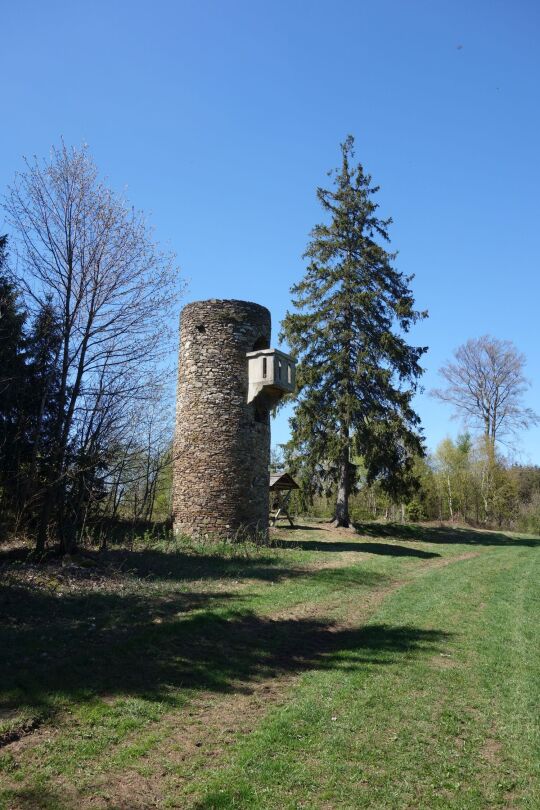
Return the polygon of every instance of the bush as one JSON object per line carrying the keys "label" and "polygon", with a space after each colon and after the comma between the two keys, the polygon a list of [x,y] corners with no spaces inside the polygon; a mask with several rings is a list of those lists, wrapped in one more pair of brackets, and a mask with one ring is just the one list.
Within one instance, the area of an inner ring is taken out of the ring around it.
{"label": "bush", "polygon": [[409,520],[413,522],[418,522],[426,519],[422,505],[417,499],[413,499],[406,507],[408,521]]}
{"label": "bush", "polygon": [[531,500],[527,504],[522,504],[516,521],[516,527],[518,530],[529,534],[540,535],[540,492],[536,491],[532,496]]}

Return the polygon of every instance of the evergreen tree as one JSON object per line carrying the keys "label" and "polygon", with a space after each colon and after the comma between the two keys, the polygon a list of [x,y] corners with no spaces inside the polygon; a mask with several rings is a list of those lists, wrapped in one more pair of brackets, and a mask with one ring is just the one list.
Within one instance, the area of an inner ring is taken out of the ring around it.
{"label": "evergreen tree", "polygon": [[304,278],[291,289],[296,312],[287,314],[282,325],[282,336],[298,359],[299,396],[292,421],[292,445],[289,449],[316,480],[323,476],[337,485],[336,524],[349,525],[349,496],[355,485],[355,468],[350,462],[352,455],[360,455],[365,466],[368,484],[376,480],[394,497],[402,497],[415,481],[412,472],[415,457],[424,454],[418,418],[410,403],[422,371],[419,361],[426,348],[409,346],[403,336],[415,322],[428,315],[414,309],[414,300],[409,285],[413,277],[406,277],[392,267],[396,254],[386,251],[380,242],[389,242],[388,231],[391,219],[379,219],[373,198],[378,190],[360,164],[353,166],[354,140],[350,135],[342,145],[342,166],[334,174],[333,189],[317,189],[317,196],[330,221],[315,226],[305,254],[308,264]]}
{"label": "evergreen tree", "polygon": [[[41,305],[34,318],[27,339],[27,382],[24,405],[21,415],[23,422],[20,432],[24,437],[29,449],[24,478],[24,485],[21,495],[21,505],[27,527],[34,529],[43,526],[42,513],[48,508],[46,495],[53,472],[51,461],[54,454],[56,437],[55,428],[58,420],[61,372],[59,358],[61,335],[59,320],[49,298]],[[46,532],[37,531],[36,552],[42,552],[45,547]]]}
{"label": "evergreen tree", "polygon": [[19,420],[24,393],[26,369],[25,364],[25,342],[24,329],[26,313],[20,303],[17,285],[9,274],[7,267],[7,237],[3,235],[0,239],[0,494],[3,504],[3,512],[12,511],[17,486],[20,461]]}

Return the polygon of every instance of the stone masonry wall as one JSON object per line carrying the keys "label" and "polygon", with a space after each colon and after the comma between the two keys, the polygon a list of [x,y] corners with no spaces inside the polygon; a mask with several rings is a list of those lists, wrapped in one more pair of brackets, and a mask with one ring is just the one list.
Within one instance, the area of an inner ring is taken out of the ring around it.
{"label": "stone masonry wall", "polygon": [[189,304],[182,310],[180,322],[180,345],[173,481],[173,516],[175,532],[197,535],[235,536],[256,531],[267,532],[270,440],[269,410],[256,402],[247,404],[248,374],[247,351],[270,346],[271,320],[268,309],[254,303],[232,300],[209,300]]}

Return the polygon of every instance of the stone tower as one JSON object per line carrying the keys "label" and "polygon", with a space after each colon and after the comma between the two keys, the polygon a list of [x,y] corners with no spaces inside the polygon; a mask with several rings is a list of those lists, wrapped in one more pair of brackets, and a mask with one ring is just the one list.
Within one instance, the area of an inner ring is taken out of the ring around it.
{"label": "stone tower", "polygon": [[270,313],[265,307],[250,302],[215,299],[188,304],[181,313],[177,409],[173,469],[173,516],[175,532],[191,535],[232,536],[267,532],[270,441],[270,409],[281,396],[294,388],[294,365],[292,359],[279,351],[270,349],[271,325]]}

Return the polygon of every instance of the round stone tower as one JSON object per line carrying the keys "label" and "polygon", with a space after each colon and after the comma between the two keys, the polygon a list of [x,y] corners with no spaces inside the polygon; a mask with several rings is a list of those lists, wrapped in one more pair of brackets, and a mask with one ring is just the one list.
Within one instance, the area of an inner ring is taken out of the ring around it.
{"label": "round stone tower", "polygon": [[[250,374],[248,354],[262,364],[262,356],[270,356],[271,319],[269,310],[259,304],[235,300],[208,300],[188,304],[181,313],[178,388],[173,477],[173,518],[175,532],[191,535],[235,536],[257,532],[267,534],[270,439],[269,410],[272,403],[262,392],[249,401]],[[269,361],[264,359],[265,376]]]}

